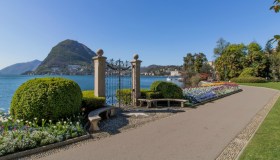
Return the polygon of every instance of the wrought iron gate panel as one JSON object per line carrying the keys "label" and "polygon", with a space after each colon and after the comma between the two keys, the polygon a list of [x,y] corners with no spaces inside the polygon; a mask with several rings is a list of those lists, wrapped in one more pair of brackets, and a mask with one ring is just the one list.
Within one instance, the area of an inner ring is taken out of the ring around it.
{"label": "wrought iron gate panel", "polygon": [[106,103],[110,105],[122,107],[120,106],[130,106],[131,104],[131,95],[129,94],[123,94],[119,91],[123,89],[127,89],[127,92],[131,93],[131,70],[131,66],[130,62],[126,61],[125,62],[120,60],[115,61],[112,59],[108,61],[107,60],[106,69]]}

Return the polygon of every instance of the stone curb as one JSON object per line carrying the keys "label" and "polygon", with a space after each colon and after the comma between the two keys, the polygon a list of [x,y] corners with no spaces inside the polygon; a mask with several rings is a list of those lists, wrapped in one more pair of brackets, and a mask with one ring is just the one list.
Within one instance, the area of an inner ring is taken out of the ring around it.
{"label": "stone curb", "polygon": [[204,101],[193,105],[187,107],[189,107],[194,108],[200,105],[206,104],[206,103],[214,101],[228,96],[238,93],[244,90],[240,89],[239,90],[223,95],[219,96],[215,98],[213,98],[209,100]]}
{"label": "stone curb", "polygon": [[41,152],[43,152],[52,149],[56,148],[70,144],[85,140],[86,140],[92,137],[90,134],[89,134],[74,138],[64,141],[51,144],[44,146],[39,147],[32,149],[19,152],[10,154],[3,156],[0,157],[0,160],[5,160],[16,159],[27,156]]}
{"label": "stone curb", "polygon": [[273,107],[276,102],[280,96],[280,92],[278,92],[269,102],[269,103],[265,105],[263,109],[262,109],[256,114],[245,128],[231,141],[216,159],[217,160],[234,160],[238,159],[246,147],[247,145],[255,134],[258,129],[268,114],[269,112]]}

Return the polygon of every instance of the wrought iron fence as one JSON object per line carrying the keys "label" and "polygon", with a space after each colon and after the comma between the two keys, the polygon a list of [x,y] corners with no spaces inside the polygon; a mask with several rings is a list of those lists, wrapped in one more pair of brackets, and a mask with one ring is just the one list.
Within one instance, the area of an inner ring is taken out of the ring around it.
{"label": "wrought iron fence", "polygon": [[131,77],[131,71],[132,73],[131,67],[131,63],[127,61],[116,60],[110,59],[112,60],[107,61],[106,70],[105,75],[106,73],[106,102],[107,104],[121,107],[122,106],[126,106],[131,105]]}

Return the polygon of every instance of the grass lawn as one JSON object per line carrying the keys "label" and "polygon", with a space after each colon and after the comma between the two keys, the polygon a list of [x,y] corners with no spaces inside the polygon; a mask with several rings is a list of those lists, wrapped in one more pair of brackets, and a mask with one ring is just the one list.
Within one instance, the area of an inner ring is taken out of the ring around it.
{"label": "grass lawn", "polygon": [[[240,160],[279,160],[280,158],[280,98],[279,98],[274,106],[271,110],[266,118],[260,127],[257,131],[255,135],[249,143],[240,157]],[[272,82],[268,82],[270,83],[245,83],[241,85],[246,85],[263,87],[272,88],[280,90],[280,83]]]}
{"label": "grass lawn", "polygon": [[263,87],[276,89],[280,90],[280,82],[269,82],[267,83],[240,83],[240,85],[245,85],[252,86]]}

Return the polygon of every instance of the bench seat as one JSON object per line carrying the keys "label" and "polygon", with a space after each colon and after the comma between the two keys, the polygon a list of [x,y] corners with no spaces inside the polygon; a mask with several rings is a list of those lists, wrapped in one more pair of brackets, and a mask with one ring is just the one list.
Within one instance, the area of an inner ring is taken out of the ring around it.
{"label": "bench seat", "polygon": [[152,102],[154,106],[157,107],[157,102],[162,101],[167,101],[168,103],[168,107],[170,107],[170,101],[175,102],[179,102],[181,103],[181,107],[184,107],[184,105],[187,101],[188,103],[188,100],[182,99],[175,99],[166,98],[162,99],[138,99],[138,100],[140,103],[140,107],[142,107],[144,102],[148,103],[147,104],[147,108],[150,108],[152,106]]}
{"label": "bench seat", "polygon": [[103,107],[92,111],[88,114],[88,117],[90,124],[89,132],[99,131],[100,130],[98,124],[101,119],[100,114],[106,112],[106,116],[107,120],[110,116],[114,116],[115,114],[115,109],[118,107],[110,106],[105,106],[107,107]]}

